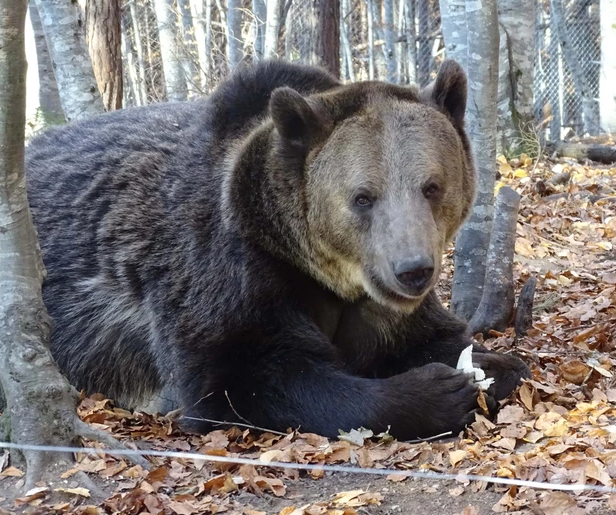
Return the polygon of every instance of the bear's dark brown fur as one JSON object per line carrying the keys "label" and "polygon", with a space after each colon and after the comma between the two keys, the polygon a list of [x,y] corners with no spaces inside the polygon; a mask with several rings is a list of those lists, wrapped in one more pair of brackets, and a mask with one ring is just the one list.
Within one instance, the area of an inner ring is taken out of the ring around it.
{"label": "bear's dark brown fur", "polygon": [[[405,439],[458,430],[474,418],[478,390],[454,367],[462,349],[471,343],[464,325],[441,306],[433,292],[444,248],[469,212],[474,193],[474,167],[463,125],[467,80],[457,63],[446,61],[433,85],[423,91],[374,81],[343,86],[321,70],[274,61],[237,72],[206,100],[119,111],[49,131],[31,143],[27,151],[28,192],[48,272],[43,294],[54,323],[52,352],[73,384],[90,392],[100,391],[132,407],[159,391],[170,392],[183,407],[186,426],[202,432],[211,427],[199,418],[238,421],[238,415],[256,425],[282,430],[293,426],[330,436],[361,425]],[[491,353],[476,345],[475,360],[496,380],[487,402],[508,395],[529,369],[515,357]]]}

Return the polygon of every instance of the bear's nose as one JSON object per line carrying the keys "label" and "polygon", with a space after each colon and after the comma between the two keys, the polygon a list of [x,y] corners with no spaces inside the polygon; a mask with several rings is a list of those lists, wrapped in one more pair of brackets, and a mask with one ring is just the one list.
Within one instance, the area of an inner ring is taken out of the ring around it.
{"label": "bear's nose", "polygon": [[426,257],[416,257],[418,258],[406,259],[400,261],[394,265],[394,271],[397,281],[406,289],[408,293],[415,295],[420,295],[425,289],[434,273],[434,264],[433,259]]}

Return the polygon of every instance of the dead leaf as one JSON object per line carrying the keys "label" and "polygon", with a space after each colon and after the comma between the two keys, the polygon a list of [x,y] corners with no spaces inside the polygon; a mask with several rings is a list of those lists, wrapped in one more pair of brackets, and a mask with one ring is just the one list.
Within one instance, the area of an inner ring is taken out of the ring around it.
{"label": "dead leaf", "polygon": [[73,488],[66,488],[58,487],[60,488],[55,488],[55,491],[72,495],[80,496],[81,497],[88,498],[91,496],[89,490],[85,488],[81,487]]}

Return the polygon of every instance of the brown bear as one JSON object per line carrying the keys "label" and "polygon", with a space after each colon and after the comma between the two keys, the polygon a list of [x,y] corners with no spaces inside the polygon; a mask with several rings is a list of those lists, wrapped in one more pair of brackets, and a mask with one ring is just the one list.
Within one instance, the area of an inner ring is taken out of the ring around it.
{"label": "brown bear", "polygon": [[[28,193],[48,272],[43,295],[53,321],[52,353],[73,384],[89,392],[102,392],[127,406],[137,406],[162,389],[183,407],[185,427],[199,431],[211,429],[210,420],[240,421],[280,431],[292,427],[329,436],[362,426],[406,439],[459,430],[475,418],[478,390],[468,376],[454,368],[461,351],[471,343],[465,325],[442,307],[434,292],[445,247],[464,220],[473,202],[475,175],[469,142],[465,133],[466,77],[458,63],[445,61],[434,83],[424,91],[375,81],[343,85],[320,69],[275,62],[244,68],[222,83],[207,100],[116,111],[46,132],[28,145],[26,165]],[[529,370],[519,359],[475,346],[475,361],[496,381],[487,393],[490,407],[510,393]]]}

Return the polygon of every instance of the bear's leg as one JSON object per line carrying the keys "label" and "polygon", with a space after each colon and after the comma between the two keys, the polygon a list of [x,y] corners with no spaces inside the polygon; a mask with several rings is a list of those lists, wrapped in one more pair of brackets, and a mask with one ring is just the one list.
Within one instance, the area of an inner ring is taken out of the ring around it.
{"label": "bear's leg", "polygon": [[[407,348],[405,358],[407,368],[420,367],[433,362],[443,363],[451,367],[456,367],[461,351],[473,344],[473,362],[484,370],[487,376],[495,379],[494,383],[487,392],[492,395],[498,400],[505,398],[520,384],[522,378],[528,378],[532,376],[527,365],[514,355],[498,353],[488,350],[484,347],[473,342],[469,336],[467,325],[445,309],[435,295],[431,294],[427,298],[417,315],[406,332],[407,338],[411,340],[411,346],[408,341],[401,342],[400,347]],[[413,335],[422,335],[414,339]]]}
{"label": "bear's leg", "polygon": [[366,427],[378,432],[390,428],[391,434],[401,439],[432,436],[450,431],[456,433],[473,420],[477,409],[477,390],[466,375],[444,364],[434,363],[393,377],[372,379],[354,376],[342,369],[336,360],[335,349],[323,334],[309,321],[301,316],[283,317],[279,314],[261,327],[233,331],[217,341],[210,340],[198,351],[195,343],[204,341],[203,337],[181,344],[177,365],[182,372],[179,388],[184,406],[184,426],[203,433],[213,427],[206,419],[247,422],[263,428],[284,431],[288,428],[299,428],[305,432],[313,432],[336,438],[339,430]]}

